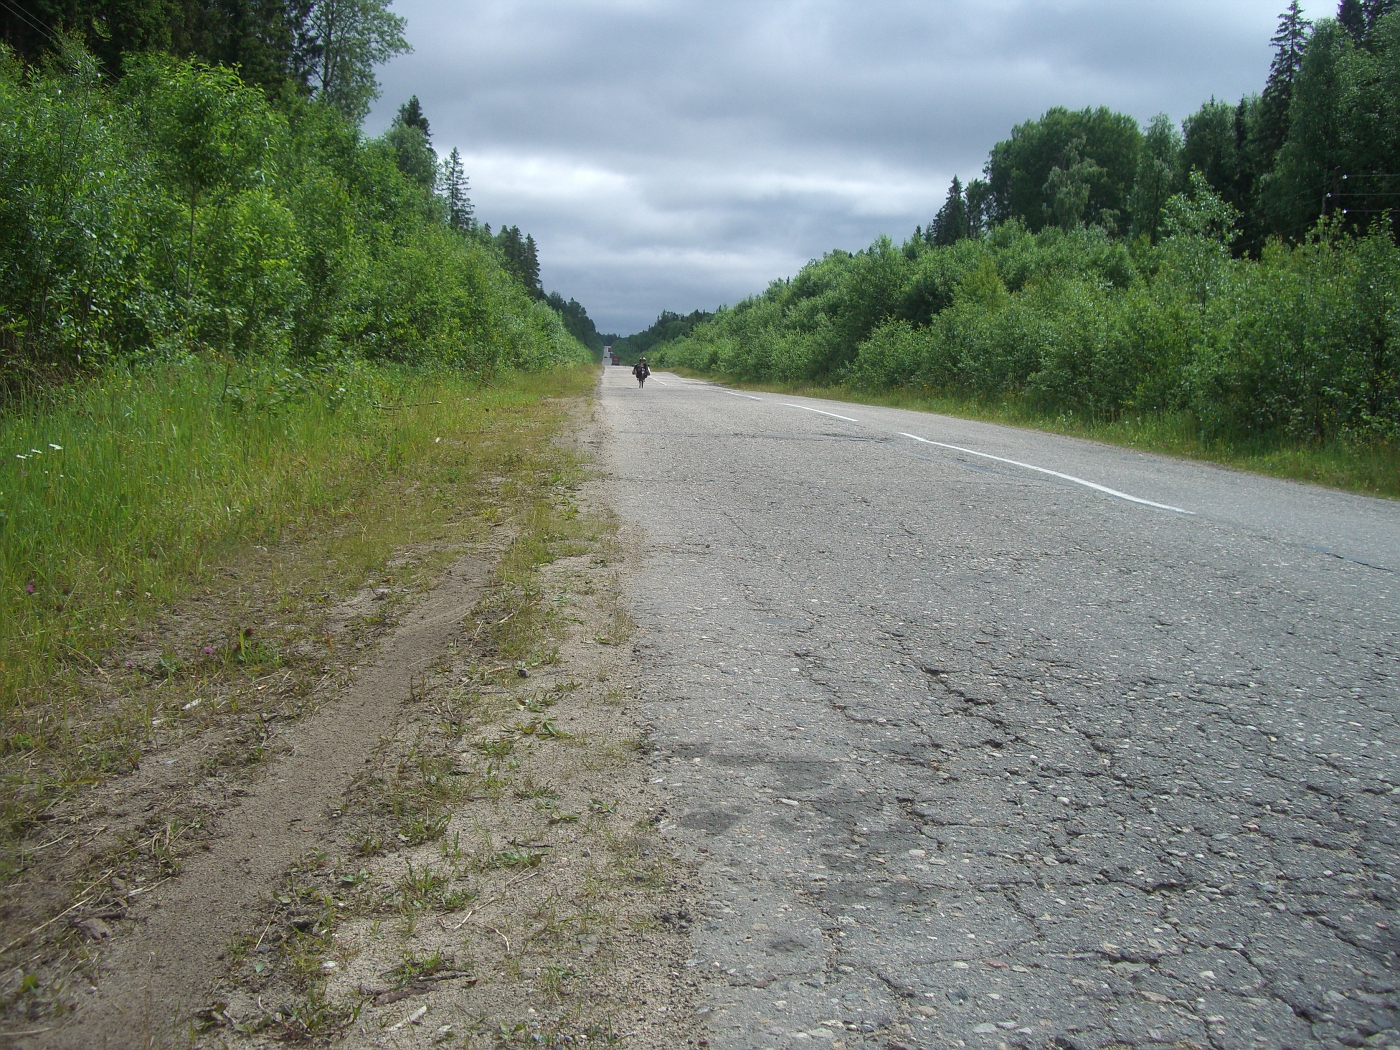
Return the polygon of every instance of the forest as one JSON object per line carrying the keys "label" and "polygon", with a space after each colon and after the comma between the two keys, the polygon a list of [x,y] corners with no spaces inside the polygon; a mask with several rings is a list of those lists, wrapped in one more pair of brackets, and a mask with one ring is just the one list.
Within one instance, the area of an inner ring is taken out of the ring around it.
{"label": "forest", "polygon": [[[29,0],[0,5],[0,514],[0,717],[11,719],[26,701],[43,710],[46,676],[59,663],[100,651],[132,623],[190,587],[204,564],[293,532],[330,528],[429,466],[453,485],[478,476],[504,428],[491,426],[493,402],[526,419],[543,412],[537,392],[575,385],[602,347],[583,306],[541,289],[537,243],[514,224],[493,230],[476,216],[460,152],[438,158],[429,121],[415,96],[404,103],[384,135],[369,137],[360,124],[379,89],[374,68],[408,46],[388,0],[150,0],[110,3]],[[458,440],[468,418],[476,437]]]}
{"label": "forest", "polygon": [[1307,22],[1296,0],[1280,17],[1271,72],[1261,92],[1232,104],[1211,99],[1177,126],[1161,115],[1142,130],[1134,119],[1106,108],[1052,109],[993,146],[981,178],[953,183],[934,219],[899,245],[884,236],[860,252],[833,251],[655,350],[659,362],[760,382],[839,385],[865,391],[912,391],[984,404],[1013,404],[1026,412],[1104,420],[1164,412],[1185,420],[1206,442],[1277,441],[1394,449],[1400,434],[1400,15],[1390,0],[1343,0],[1336,17]]}
{"label": "forest", "polygon": [[386,0],[324,0],[318,3],[154,2],[143,4],[35,4],[65,34],[6,9],[0,73],[0,372],[6,392],[121,362],[203,353],[327,363],[355,359],[412,364],[435,360],[485,375],[500,367],[536,367],[578,356],[577,336],[601,349],[583,308],[543,293],[535,240],[512,225],[495,232],[477,222],[458,150],[439,162],[419,100],[410,98],[384,136],[369,140],[358,126],[377,90],[373,65],[408,47]]}
{"label": "forest", "polygon": [[654,346],[684,337],[698,325],[712,318],[714,313],[698,310],[684,316],[664,309],[655,322],[646,329],[625,337],[612,337],[611,342],[614,351],[624,363],[635,363],[638,358],[652,352]]}

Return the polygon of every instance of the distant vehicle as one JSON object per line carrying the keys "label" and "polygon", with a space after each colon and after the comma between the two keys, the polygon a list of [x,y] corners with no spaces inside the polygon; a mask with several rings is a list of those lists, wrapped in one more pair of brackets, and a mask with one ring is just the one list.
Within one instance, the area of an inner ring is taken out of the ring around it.
{"label": "distant vehicle", "polygon": [[606,345],[603,350],[605,360],[610,360],[611,365],[617,365],[621,364],[620,357],[612,351],[611,345]]}

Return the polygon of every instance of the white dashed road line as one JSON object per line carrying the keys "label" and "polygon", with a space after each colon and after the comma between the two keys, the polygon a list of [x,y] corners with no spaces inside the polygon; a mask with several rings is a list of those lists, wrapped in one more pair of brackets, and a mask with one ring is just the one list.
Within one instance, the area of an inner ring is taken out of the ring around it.
{"label": "white dashed road line", "polygon": [[911,434],[901,432],[901,436],[923,443],[1011,465],[1058,478],[1134,503],[1176,513],[1195,516],[1195,512],[1133,496],[1077,477],[1022,462],[924,438]]}
{"label": "white dashed road line", "polygon": [[740,393],[733,391],[724,391],[734,396],[745,398],[757,401],[761,401],[765,399],[756,396]]}
{"label": "white dashed road line", "polygon": [[852,423],[858,423],[859,420],[834,413],[821,410],[802,405],[787,403],[779,403],[786,407],[790,407],[828,416]]}

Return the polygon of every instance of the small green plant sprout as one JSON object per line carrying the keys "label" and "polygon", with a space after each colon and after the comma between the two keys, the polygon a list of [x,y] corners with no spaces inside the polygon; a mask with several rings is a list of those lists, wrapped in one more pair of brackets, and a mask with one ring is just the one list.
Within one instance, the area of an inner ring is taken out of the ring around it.
{"label": "small green plant sprout", "polygon": [[517,722],[514,727],[516,731],[523,735],[534,736],[538,739],[571,739],[571,734],[559,729],[555,722],[549,719],[543,719],[525,723]]}
{"label": "small green plant sprout", "polygon": [[406,862],[407,874],[394,885],[394,898],[402,910],[416,909],[420,910],[429,908],[440,898],[448,883],[447,877],[425,865],[416,871],[411,862]]}
{"label": "small green plant sprout", "polygon": [[439,950],[435,950],[428,955],[420,956],[408,951],[403,952],[400,964],[381,975],[394,981],[399,989],[421,981],[454,968],[455,956],[445,955]]}
{"label": "small green plant sprout", "polygon": [[452,838],[451,843],[443,842],[442,851],[444,859],[450,861],[456,861],[461,859],[463,855],[460,843],[460,831],[454,831]]}
{"label": "small green plant sprout", "polygon": [[543,854],[537,851],[542,847],[536,846],[519,846],[513,845],[505,849],[497,852],[488,859],[484,867],[493,868],[520,869],[538,867],[542,861]]}
{"label": "small green plant sprout", "polygon": [[437,840],[443,836],[451,819],[450,814],[432,816],[424,814],[413,814],[400,827],[397,836],[400,842],[408,846],[415,846]]}
{"label": "small green plant sprout", "polygon": [[608,815],[617,813],[620,802],[618,799],[608,803],[596,798],[591,798],[589,805],[590,811],[596,815]]}
{"label": "small green plant sprout", "polygon": [[483,738],[475,742],[474,746],[484,754],[492,758],[501,759],[505,758],[513,752],[515,745],[514,739],[508,736],[503,736],[495,740],[490,740]]}

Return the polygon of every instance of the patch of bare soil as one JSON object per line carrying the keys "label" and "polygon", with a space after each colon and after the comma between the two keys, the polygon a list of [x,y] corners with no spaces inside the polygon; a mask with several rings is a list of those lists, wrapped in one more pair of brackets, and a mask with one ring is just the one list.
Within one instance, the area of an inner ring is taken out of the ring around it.
{"label": "patch of bare soil", "polygon": [[[688,956],[692,877],[654,830],[664,815],[640,760],[646,744],[634,704],[637,664],[620,598],[618,550],[601,481],[557,485],[547,507],[526,517],[509,550],[479,548],[460,558],[344,682],[327,677],[312,713],[281,730],[259,715],[265,757],[255,777],[231,778],[198,738],[86,796],[78,837],[101,837],[144,805],[168,814],[175,794],[189,823],[163,819],[140,855],[150,863],[96,871],[73,909],[52,921],[87,943],[72,959],[70,986],[87,987],[29,1027],[12,1011],[9,1045],[67,1047],[189,1046],[241,1048],[299,1042],[364,1046],[577,1046],[680,1047],[705,1044],[692,1025],[701,980]],[[363,619],[384,596],[368,590],[329,614],[328,621]]]}
{"label": "patch of bare soil", "polygon": [[412,680],[430,671],[486,583],[486,565],[469,556],[456,563],[428,598],[410,612],[386,641],[375,663],[362,669],[337,698],[278,738],[284,754],[220,819],[219,834],[173,878],[142,893],[121,916],[135,921],[132,931],[115,940],[101,962],[95,990],[49,1042],[55,1046],[123,1045],[133,1035],[157,1034],[168,1020],[186,1015],[204,995],[229,943],[241,930],[247,918],[277,888],[285,871],[308,847],[335,835],[335,810],[341,795],[385,734],[392,734],[403,704],[411,699]]}

